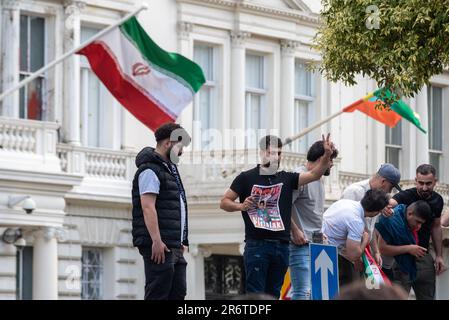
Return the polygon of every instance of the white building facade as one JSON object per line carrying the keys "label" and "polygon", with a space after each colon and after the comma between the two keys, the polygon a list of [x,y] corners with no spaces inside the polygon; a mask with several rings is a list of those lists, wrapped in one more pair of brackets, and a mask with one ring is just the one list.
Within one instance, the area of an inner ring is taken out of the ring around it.
{"label": "white building facade", "polygon": [[[6,235],[0,243],[0,299],[142,299],[144,283],[142,259],[131,243],[131,183],[135,170],[134,157],[143,146],[154,145],[153,134],[115,101],[94,75],[83,57],[74,55],[24,88],[10,95],[0,105],[0,233]],[[140,13],[138,19],[151,37],[164,49],[178,52],[198,62],[203,69],[207,82],[178,120],[193,136],[180,167],[189,202],[190,251],[186,254],[188,262],[188,299],[200,299],[230,296],[241,292],[243,280],[242,254],[244,230],[240,213],[225,213],[219,209],[220,198],[238,173],[256,164],[258,130],[272,130],[283,138],[293,135],[317,121],[339,110],[375,89],[374,80],[361,78],[353,88],[331,83],[306,68],[308,62],[321,60],[319,54],[311,50],[310,46],[319,24],[315,1],[279,0],[146,0],[149,9]],[[430,162],[437,167],[439,178],[438,190],[447,202],[449,195],[449,148],[445,143],[449,136],[448,129],[443,124],[449,117],[444,107],[449,102],[449,72],[431,78],[431,86],[423,88],[417,96],[406,101],[421,115],[421,122],[429,131],[427,136],[405,121],[392,130],[360,113],[343,114],[285,149],[282,166],[291,171],[304,161],[307,147],[323,133],[330,132],[340,152],[330,177],[326,178],[326,205],[338,199],[345,186],[371,175],[385,160],[393,163],[401,169],[404,186],[412,185],[417,165]],[[0,1],[1,92],[6,90],[56,57],[76,46],[142,3],[131,0]],[[449,286],[449,277],[440,277],[437,288],[441,299]],[[30,215],[23,210],[33,201],[36,207]],[[449,258],[445,247],[446,266]]]}

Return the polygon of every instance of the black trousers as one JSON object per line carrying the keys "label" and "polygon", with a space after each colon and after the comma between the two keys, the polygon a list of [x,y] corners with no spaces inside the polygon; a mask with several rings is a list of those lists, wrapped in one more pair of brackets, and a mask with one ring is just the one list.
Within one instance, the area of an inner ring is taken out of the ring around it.
{"label": "black trousers", "polygon": [[161,264],[157,264],[151,260],[151,248],[147,247],[138,247],[139,251],[142,256],[144,261],[145,277],[145,300],[184,300],[186,293],[186,269],[187,263],[183,256],[183,249],[181,248],[177,249],[171,248],[169,252],[165,252],[165,262]]}
{"label": "black trousers", "polygon": [[413,281],[410,280],[409,275],[401,271],[398,265],[396,263],[393,269],[395,278],[394,283],[401,285],[408,294],[413,287],[417,300],[435,300],[436,279],[436,275],[434,263],[434,260],[430,253],[428,253],[421,258],[416,259],[417,274],[417,278]]}
{"label": "black trousers", "polygon": [[346,285],[348,285],[358,280],[363,279],[363,275],[359,272],[356,271],[353,263],[348,260],[340,255],[338,255],[339,280],[339,282],[340,288]]}

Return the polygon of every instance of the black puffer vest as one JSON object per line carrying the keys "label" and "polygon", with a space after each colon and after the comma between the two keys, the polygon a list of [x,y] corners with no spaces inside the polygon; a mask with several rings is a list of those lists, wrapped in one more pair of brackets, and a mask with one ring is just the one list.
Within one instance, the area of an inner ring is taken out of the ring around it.
{"label": "black puffer vest", "polygon": [[[146,147],[140,151],[136,158],[136,165],[138,169],[135,174],[133,182],[132,195],[133,210],[132,211],[132,227],[133,245],[137,247],[149,247],[153,244],[145,223],[141,204],[139,186],[138,180],[140,173],[147,169],[153,170],[160,182],[160,190],[155,203],[156,208],[161,239],[168,248],[178,248],[181,246],[181,214],[180,191],[174,175],[172,174],[168,164],[164,161],[160,155],[155,152],[154,148]],[[188,238],[186,237],[182,244],[188,246]],[[187,227],[187,202],[186,205],[186,229]]]}

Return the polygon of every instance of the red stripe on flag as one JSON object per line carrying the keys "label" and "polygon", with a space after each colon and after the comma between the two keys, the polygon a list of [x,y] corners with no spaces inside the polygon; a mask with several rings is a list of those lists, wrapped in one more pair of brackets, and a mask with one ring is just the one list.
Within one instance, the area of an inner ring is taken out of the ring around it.
{"label": "red stripe on flag", "polygon": [[367,101],[363,99],[360,99],[348,106],[343,109],[344,112],[352,112],[358,110],[363,113],[372,118],[382,123],[383,123],[391,128],[395,127],[397,123],[401,120],[401,116],[392,110],[376,109],[376,101]]}
{"label": "red stripe on flag", "polygon": [[381,265],[380,267],[372,256],[370,251],[371,251],[369,247],[367,246],[365,249],[365,253],[367,257],[371,264],[374,264],[379,270],[384,281],[386,285],[392,285],[390,280],[387,276],[383,271]]}
{"label": "red stripe on flag", "polygon": [[100,42],[94,42],[77,53],[86,56],[94,72],[115,98],[130,112],[141,122],[154,131],[160,126],[167,122],[175,122],[174,118],[165,112],[153,101],[139,89],[139,86],[123,73],[117,61],[110,51],[106,48],[104,43]]}

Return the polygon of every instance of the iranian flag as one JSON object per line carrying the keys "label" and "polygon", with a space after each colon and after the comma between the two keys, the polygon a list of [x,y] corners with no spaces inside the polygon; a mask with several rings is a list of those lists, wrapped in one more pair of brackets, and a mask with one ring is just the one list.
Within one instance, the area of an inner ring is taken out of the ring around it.
{"label": "iranian flag", "polygon": [[118,101],[140,121],[153,131],[166,122],[174,122],[181,112],[192,100],[194,95],[200,88],[205,81],[202,70],[197,64],[181,55],[164,51],[148,36],[134,16],[124,23],[77,52],[87,57],[93,71]]}
{"label": "iranian flag", "polygon": [[[426,133],[426,131],[421,124],[419,115],[410,108],[405,102],[400,99],[396,100],[390,107],[390,109],[386,109],[383,97],[391,98],[392,94],[388,89],[381,88],[369,94],[363,98],[356,101],[343,109],[343,112],[353,112],[357,109],[370,117],[392,128],[403,118],[415,125],[418,129],[424,133]],[[381,108],[376,108],[376,103],[383,107]]]}

